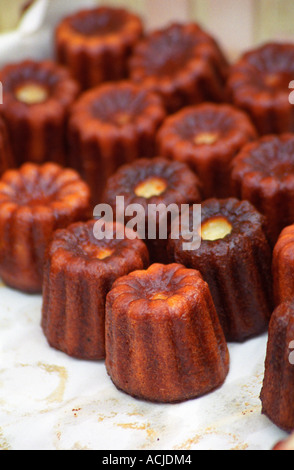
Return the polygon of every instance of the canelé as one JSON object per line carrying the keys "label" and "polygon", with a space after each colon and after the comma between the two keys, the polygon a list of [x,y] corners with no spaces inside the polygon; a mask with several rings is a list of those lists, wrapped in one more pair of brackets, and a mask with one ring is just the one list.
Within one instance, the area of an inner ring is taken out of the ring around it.
{"label": "canel\u00e9", "polygon": [[190,216],[190,232],[198,231],[201,237],[201,243],[199,248],[190,250],[184,249],[185,239],[182,232],[178,239],[169,239],[169,251],[171,260],[182,264],[189,268],[199,270],[204,279],[208,283],[227,342],[242,342],[266,331],[273,308],[271,265],[272,257],[271,250],[264,231],[264,217],[248,202],[230,198],[228,199],[211,199],[204,201],[201,205],[201,225],[193,227],[193,218]]}
{"label": "canel\u00e9", "polygon": [[144,88],[155,91],[161,94],[168,112],[174,112],[185,106],[206,101],[216,101],[221,102],[226,100],[225,84],[228,72],[228,63],[222,51],[214,39],[198,25],[193,23],[182,24],[174,23],[162,29],[151,32],[140,41],[135,47],[129,62],[130,77],[133,81],[143,84]]}
{"label": "canel\u00e9", "polygon": [[288,132],[294,132],[294,107],[291,103],[291,99],[289,86],[293,83],[294,71],[294,45],[289,43],[270,42],[247,52],[231,67],[228,80],[228,99],[238,107],[249,114],[260,135],[271,134],[278,134]]}
{"label": "canel\u00e9", "polygon": [[155,156],[155,135],[166,115],[161,99],[155,94],[127,81],[116,83],[107,83],[84,93],[73,107],[69,122],[69,160],[71,167],[76,168],[91,188],[94,205],[100,203],[107,178],[113,174],[121,164],[129,163],[138,158],[143,157],[149,158]]}
{"label": "canel\u00e9", "polygon": [[67,66],[84,89],[92,88],[103,82],[126,78],[128,73],[127,60],[134,46],[143,34],[143,25],[141,19],[134,14],[124,9],[107,7],[103,6],[98,8],[81,10],[63,19],[57,27],[55,37],[57,61]]}
{"label": "canel\u00e9", "polygon": [[275,300],[276,307],[277,306],[282,303],[289,301],[289,302],[294,301],[294,224],[283,229],[274,248],[273,255],[273,277]]}
{"label": "canel\u00e9", "polygon": [[79,93],[80,89],[78,84],[71,76],[68,70],[51,61],[40,61],[27,60],[6,66],[0,71],[0,81],[3,85],[4,100],[0,107],[0,113],[6,122],[16,165],[20,165],[28,161],[41,164],[47,161],[52,161],[62,165],[66,165],[66,129],[69,110]]}
{"label": "canel\u00e9", "polygon": [[[132,218],[136,215],[139,223],[139,236],[145,240],[148,247],[151,262],[167,263],[169,259],[167,253],[167,245],[172,219],[179,218],[183,204],[187,206],[201,202],[201,187],[197,177],[186,164],[179,162],[173,162],[161,157],[156,157],[152,159],[140,159],[130,164],[120,167],[114,175],[108,179],[104,194],[103,201],[112,207],[115,217],[119,216],[125,224],[131,223]],[[140,208],[139,214],[126,213],[126,208]],[[117,197],[124,198],[122,208]]]}
{"label": "canel\u00e9", "polygon": [[294,222],[294,134],[284,134],[279,136],[272,135],[263,137],[252,143],[245,145],[233,161],[231,167],[231,185],[232,195],[238,198],[249,200],[266,218],[266,227],[267,235],[272,245],[274,245],[283,228]]}
{"label": "canel\u00e9", "polygon": [[289,432],[294,430],[294,413],[293,398],[294,376],[294,354],[293,356],[294,345],[293,341],[294,335],[294,308],[293,303],[284,302],[277,307],[272,315],[269,327],[269,331],[267,349],[265,363],[265,370],[263,384],[261,392],[262,412],[265,415],[275,424],[280,428]]}
{"label": "canel\u00e9", "polygon": [[117,225],[112,226],[113,232],[105,237],[101,237],[96,233],[95,220],[91,220],[87,222],[79,222],[71,225],[67,228],[56,231],[52,242],[49,247],[44,270],[43,306],[42,311],[42,328],[50,346],[76,358],[90,360],[100,360],[105,358],[105,306],[106,296],[116,279],[129,273],[134,270],[147,268],[149,262],[147,249],[143,242],[128,235],[129,231],[123,230],[123,239],[116,239]]}
{"label": "canel\u00e9", "polygon": [[134,397],[154,402],[178,402],[198,397],[212,391],[224,383],[229,369],[229,355],[227,346],[208,287],[197,270],[189,270],[178,264],[166,265],[154,264],[147,270],[136,271],[117,280],[107,297],[106,310],[106,369],[117,388]]}
{"label": "canel\u00e9", "polygon": [[245,144],[257,139],[257,133],[251,121],[245,113],[227,104],[204,103],[196,106],[187,107],[166,119],[157,135],[158,153],[170,159],[187,163],[199,177],[202,184],[204,197],[230,197],[230,163]]}
{"label": "canel\u00e9", "polygon": [[46,250],[51,240],[54,231],[86,217],[89,211],[90,193],[88,186],[82,181],[77,173],[70,169],[65,169],[54,163],[46,163],[42,165],[29,163],[22,165],[20,169],[9,170],[3,174],[0,180],[0,276],[5,284],[13,288],[29,293],[40,293],[42,289],[43,269]]}

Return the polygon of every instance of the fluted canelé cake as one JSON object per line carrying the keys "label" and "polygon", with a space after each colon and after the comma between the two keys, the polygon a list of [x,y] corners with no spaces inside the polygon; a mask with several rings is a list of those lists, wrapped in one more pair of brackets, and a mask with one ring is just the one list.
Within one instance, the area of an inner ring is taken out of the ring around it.
{"label": "fluted canel\u00e9 cake", "polygon": [[190,268],[199,270],[204,279],[208,283],[225,336],[227,341],[236,341],[240,342],[265,332],[273,309],[271,265],[272,257],[271,250],[264,231],[264,217],[247,201],[240,201],[233,198],[227,199],[210,199],[202,202],[201,226],[193,228],[192,224],[193,220],[190,216],[190,231],[197,230],[201,236],[201,244],[199,248],[189,251],[182,248],[185,240],[182,235],[177,239],[169,239],[169,249],[171,259]]}
{"label": "fluted canel\u00e9 cake", "polygon": [[129,235],[130,231],[123,228],[124,239],[117,239],[118,226],[114,224],[112,237],[101,239],[95,231],[96,221],[92,220],[86,222],[79,222],[71,225],[66,229],[56,231],[52,242],[49,248],[45,266],[42,313],[42,328],[50,346],[62,351],[70,356],[82,359],[93,360],[105,359],[105,306],[106,296],[115,280],[137,269],[145,269],[148,265],[149,261],[147,248],[143,242]]}
{"label": "fluted canel\u00e9 cake", "polygon": [[77,173],[70,169],[65,169],[53,163],[46,163],[42,165],[28,163],[21,166],[21,168],[5,172],[0,180],[0,277],[10,287],[29,293],[40,293],[42,289],[43,272],[45,255],[46,250],[56,229],[65,227],[71,223],[83,219],[88,216],[90,200],[90,192],[88,186],[82,181]]}
{"label": "fluted canel\u00e9 cake", "polygon": [[47,161],[52,161],[62,165],[66,165],[66,128],[69,109],[79,94],[80,88],[77,82],[73,79],[68,70],[51,61],[40,61],[26,60],[18,63],[6,65],[0,72],[0,80],[3,85],[4,99],[0,107],[0,113],[6,122],[8,129],[15,161],[18,166],[28,161],[41,164]]}
{"label": "fluted canel\u00e9 cake", "polygon": [[136,271],[117,280],[107,297],[106,312],[106,369],[117,388],[135,397],[155,402],[178,402],[198,397],[217,388],[225,381],[229,368],[229,355],[226,342],[215,309],[208,286],[197,271],[189,270],[178,264],[166,265],[154,264],[147,270]]}

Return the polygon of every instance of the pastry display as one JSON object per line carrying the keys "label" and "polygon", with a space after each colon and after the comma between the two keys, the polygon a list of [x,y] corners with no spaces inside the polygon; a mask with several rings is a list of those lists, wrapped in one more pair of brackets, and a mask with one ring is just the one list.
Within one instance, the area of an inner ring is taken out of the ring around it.
{"label": "pastry display", "polygon": [[3,85],[4,100],[0,107],[0,113],[6,122],[10,138],[15,161],[18,166],[29,161],[39,164],[50,161],[63,165],[66,163],[66,128],[69,109],[79,94],[79,86],[66,69],[51,61],[38,62],[31,60],[26,60],[21,62],[5,66],[0,72],[0,81]]}
{"label": "pastry display", "polygon": [[197,249],[189,251],[183,249],[183,238],[181,233],[179,239],[169,240],[169,249],[172,260],[193,269],[199,270],[204,280],[208,283],[217,312],[227,341],[232,342],[241,342],[265,332],[273,309],[271,266],[271,251],[263,229],[263,218],[249,202],[230,199],[209,199],[202,203],[201,227],[196,228],[201,235],[201,246]]}
{"label": "pastry display", "polygon": [[289,101],[289,85],[294,76],[294,44],[288,43],[271,42],[244,53],[237,63],[232,66],[229,75],[228,82],[229,98],[236,106],[247,112],[261,135],[270,134],[278,134],[288,132],[294,132],[294,107]]}
{"label": "pastry display", "polygon": [[106,181],[122,164],[131,162],[141,157],[153,157],[155,153],[155,134],[165,117],[165,111],[159,96],[127,81],[116,83],[109,83],[84,93],[72,109],[69,124],[70,165],[78,171],[91,187],[93,203],[98,204],[101,200]]}
{"label": "pastry display", "polygon": [[42,311],[42,328],[50,346],[62,351],[70,356],[81,359],[94,360],[105,359],[105,306],[106,296],[116,278],[129,274],[131,271],[146,268],[149,262],[147,248],[143,242],[126,235],[124,239],[116,239],[117,227],[114,226],[113,239],[105,238],[101,240],[95,237],[95,220],[72,224],[67,228],[56,231],[52,242],[49,248],[44,270],[43,304]]}
{"label": "pastry display", "polygon": [[[104,202],[112,207],[116,216],[117,214],[117,196],[124,197],[124,208],[133,205],[139,205],[142,210],[142,220],[140,225],[143,226],[144,232],[142,235],[148,247],[151,262],[158,262],[167,263],[169,259],[167,252],[167,242],[170,230],[172,215],[166,211],[158,209],[158,214],[151,212],[149,208],[153,205],[158,207],[163,204],[165,209],[171,207],[175,204],[180,215],[182,203],[186,205],[200,203],[201,199],[201,187],[197,176],[183,163],[170,161],[161,157],[156,157],[152,159],[140,159],[130,164],[120,167],[114,175],[110,177],[107,183],[103,198]],[[124,214],[119,214],[123,219],[125,223],[129,222],[130,217]],[[160,234],[160,226],[167,227],[166,233]],[[155,227],[154,234],[150,233],[150,227]]]}
{"label": "pastry display", "polygon": [[294,301],[294,224],[283,229],[274,248],[273,255],[273,276],[275,300],[276,306],[282,303],[289,301],[289,302]]}
{"label": "pastry display", "polygon": [[278,136],[265,136],[250,144],[245,145],[232,163],[231,182],[232,190],[232,194],[238,198],[249,200],[266,218],[266,226],[267,234],[272,245],[274,245],[283,228],[294,222],[294,134],[286,134]]}
{"label": "pastry display", "polygon": [[42,289],[43,269],[46,250],[51,240],[54,230],[65,227],[71,223],[83,219],[88,214],[89,208],[90,194],[88,186],[83,182],[75,171],[70,169],[65,169],[56,164],[50,162],[42,165],[37,165],[33,163],[26,163],[19,169],[9,170],[3,174],[0,180],[0,276],[6,285],[15,289],[29,293],[40,293]]}
{"label": "pastry display", "polygon": [[[181,10],[170,23],[161,23],[161,6],[146,6],[146,25],[139,13],[143,6],[133,2],[132,9],[85,2],[78,11],[74,2],[60,2],[15,0],[26,13],[11,32],[3,30],[0,75],[0,271],[1,329],[7,351],[0,381],[4,387],[0,398],[11,417],[16,382],[26,386],[19,396],[23,401],[38,400],[36,411],[59,413],[66,403],[66,425],[79,416],[88,427],[90,414],[103,433],[105,428],[129,431],[122,448],[136,440],[143,447],[201,448],[220,445],[219,437],[231,448],[260,447],[252,436],[245,440],[240,418],[251,430],[259,419],[260,442],[265,443],[263,429],[272,449],[291,448],[294,439],[283,439],[284,432],[294,432],[294,407],[291,400],[294,383],[294,90],[294,43],[276,39],[243,51],[237,60],[231,58],[237,50],[232,42],[225,53],[222,27],[214,36],[212,30],[195,22],[195,8]],[[20,423],[18,418],[8,433],[0,428],[0,449],[21,443],[15,437],[8,442]],[[98,443],[72,436],[72,448],[104,447],[108,434]],[[176,439],[169,434],[169,423],[160,419],[167,406],[176,430],[178,416],[182,423]],[[68,439],[59,425],[52,443],[52,447],[63,448]],[[0,16],[9,17],[9,0],[2,1]],[[26,443],[42,445],[38,438]],[[98,391],[93,406],[92,391]],[[28,424],[21,422],[21,433]],[[146,423],[146,411],[152,419]],[[263,384],[260,373],[264,364]]]}
{"label": "pastry display", "polygon": [[140,18],[127,10],[102,6],[97,8],[79,11],[63,19],[57,27],[55,36],[56,54],[58,62],[68,67],[73,75],[79,82],[83,89],[92,88],[106,81],[120,80],[126,78],[128,73],[127,60],[131,53],[133,48],[143,33],[143,25]]}
{"label": "pastry display", "polygon": [[272,315],[269,327],[268,340],[265,364],[265,370],[263,384],[261,392],[262,412],[265,415],[280,428],[289,432],[294,430],[294,416],[293,397],[294,375],[294,365],[293,353],[294,345],[293,341],[294,335],[294,308],[293,303],[285,302],[277,307]]}
{"label": "pastry display", "polygon": [[230,197],[230,164],[232,160],[246,143],[253,141],[257,138],[257,132],[246,114],[230,105],[224,104],[205,103],[198,105],[184,108],[165,120],[158,134],[158,153],[170,159],[187,163],[194,170],[201,180],[204,197]]}
{"label": "pastry display", "polygon": [[135,47],[129,62],[129,68],[130,78],[134,81],[142,84],[146,89],[158,92],[162,96],[168,112],[175,112],[181,107],[206,101],[216,101],[221,102],[226,100],[225,82],[228,74],[228,64],[226,58],[214,39],[198,25],[193,23],[183,24],[174,23],[163,28],[152,32],[141,40]]}
{"label": "pastry display", "polygon": [[198,271],[186,269],[178,264],[166,265],[154,264],[147,270],[136,271],[117,280],[107,297],[106,312],[106,366],[108,373],[117,388],[132,396],[154,402],[177,402],[201,396],[217,388],[225,381],[229,368],[229,355],[224,337],[207,284],[203,280]]}

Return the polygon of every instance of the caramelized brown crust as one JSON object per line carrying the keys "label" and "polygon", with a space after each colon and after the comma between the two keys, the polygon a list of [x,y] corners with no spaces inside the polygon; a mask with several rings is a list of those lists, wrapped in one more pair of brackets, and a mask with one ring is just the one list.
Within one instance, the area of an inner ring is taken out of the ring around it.
{"label": "caramelized brown crust", "polygon": [[[116,216],[117,196],[123,196],[125,208],[133,204],[138,205],[143,208],[144,216],[143,225],[145,228],[145,238],[149,251],[151,262],[161,262],[165,263],[168,261],[167,250],[167,239],[159,239],[159,229],[161,220],[164,220],[165,214],[159,215],[156,224],[156,239],[154,240],[148,237],[148,229],[149,213],[148,208],[152,205],[161,206],[163,203],[165,207],[175,204],[180,209],[182,204],[193,204],[200,203],[201,199],[201,187],[198,178],[184,163],[178,162],[173,162],[160,157],[156,157],[152,159],[139,159],[131,164],[122,166],[113,176],[108,179],[103,198],[104,202],[112,207]],[[147,198],[138,192],[138,188],[145,182],[151,182],[153,181],[162,183],[162,191],[149,193]],[[167,237],[168,239],[170,228],[170,221],[167,217]],[[124,216],[124,220],[127,224],[131,217]]]}
{"label": "caramelized brown crust", "polygon": [[88,213],[90,196],[88,187],[79,177],[75,171],[68,169],[64,169],[53,163],[47,163],[41,166],[30,163],[26,163],[18,170],[8,170],[2,177],[0,181],[0,277],[10,287],[30,293],[39,293],[42,289],[43,268],[45,252],[55,229],[65,227],[71,223],[84,218]]}
{"label": "caramelized brown crust", "polygon": [[[202,202],[202,229],[206,222],[221,217],[231,225],[231,232],[222,238],[218,238],[214,240],[202,238],[200,248],[190,251],[184,251],[183,246],[184,239],[181,233],[178,240],[169,240],[169,250],[171,259],[190,268],[199,270],[204,279],[208,283],[225,336],[227,341],[236,341],[240,342],[257,335],[265,331],[273,308],[271,266],[271,251],[265,236],[263,228],[263,218],[249,202],[230,198],[222,200],[212,199]],[[192,230],[192,216],[190,229]]]}
{"label": "caramelized brown crust", "polygon": [[287,227],[282,231],[278,240],[274,248],[273,257],[273,270],[274,290],[276,307],[280,304],[294,299],[294,281],[293,283],[294,275],[294,225]]}
{"label": "caramelized brown crust", "polygon": [[230,105],[206,103],[196,106],[188,107],[167,118],[158,133],[157,138],[159,154],[171,159],[187,163],[198,175],[202,183],[202,191],[205,198],[214,197],[230,197],[230,164],[232,160],[245,144],[257,138],[256,130],[246,114]]}
{"label": "caramelized brown crust", "polygon": [[143,89],[139,86],[124,81],[113,84],[105,84],[93,90],[87,91],[73,107],[69,124],[70,160],[71,166],[77,169],[90,186],[94,203],[98,204],[100,202],[107,178],[113,174],[122,164],[131,162],[137,158],[155,156],[155,134],[166,115],[161,100],[158,96]]}
{"label": "caramelized brown crust", "polygon": [[79,11],[61,21],[56,30],[55,38],[57,59],[62,64],[66,65],[74,76],[80,83],[83,89],[91,88],[103,82],[127,78],[127,60],[134,46],[143,34],[143,26],[140,18],[124,9],[118,9],[107,7],[100,7],[93,9]]}
{"label": "caramelized brown crust", "polygon": [[291,224],[294,220],[294,134],[286,134],[278,136],[267,136],[263,137],[251,144],[246,145],[232,162],[231,183],[233,195],[241,199],[249,200],[266,218],[266,226],[267,234],[272,245],[276,243],[278,237],[284,227]]}
{"label": "caramelized brown crust", "polygon": [[194,398],[209,392],[221,385],[225,380],[229,367],[229,357],[227,347],[211,297],[208,287],[197,271],[185,269],[182,265],[175,264],[166,266],[155,264],[145,271],[137,271],[117,280],[107,297],[106,314],[106,368],[112,380],[117,387],[132,396],[155,402],[176,402]]}
{"label": "caramelized brown crust", "polygon": [[268,43],[244,54],[236,64],[231,69],[228,80],[228,88],[230,98],[235,105],[248,113],[251,117],[253,122],[261,135],[270,134],[278,134],[288,132],[294,132],[294,107],[289,101],[289,85],[294,76],[294,44]]}
{"label": "caramelized brown crust", "polygon": [[294,427],[294,415],[293,398],[294,376],[293,357],[294,319],[294,309],[292,303],[283,303],[276,309],[272,315],[269,327],[269,332],[265,364],[265,371],[263,385],[261,393],[262,413],[267,416],[270,420],[280,428],[286,431],[293,431]]}
{"label": "caramelized brown crust", "polygon": [[116,279],[136,269],[145,269],[148,265],[148,254],[145,244],[140,240],[127,238],[129,231],[123,230],[125,238],[121,240],[116,240],[117,226],[114,226],[113,239],[99,240],[95,232],[95,220],[84,223],[77,223],[55,233],[54,238],[50,246],[45,266],[42,317],[42,327],[49,344],[53,347],[71,356],[82,359],[95,360],[103,359],[105,355],[105,328],[104,324],[106,295]]}
{"label": "caramelized brown crust", "polygon": [[6,124],[2,118],[0,118],[0,178],[3,173],[9,169],[14,167],[15,163],[12,152],[11,145]]}
{"label": "caramelized brown crust", "polygon": [[[69,109],[79,93],[79,86],[72,78],[67,70],[50,61],[36,62],[31,60],[27,60],[16,64],[8,65],[0,71],[0,80],[3,85],[5,99],[3,105],[0,106],[0,112],[7,124],[14,156],[18,165],[30,161],[39,164],[50,160],[64,166],[66,155],[65,131]],[[33,87],[37,87],[37,95],[35,90],[27,90]],[[30,91],[35,95],[29,95]],[[29,101],[33,98],[35,102]]]}
{"label": "caramelized brown crust", "polygon": [[228,71],[228,64],[222,52],[214,40],[196,24],[172,24],[163,29],[152,32],[139,42],[135,48],[129,63],[130,76],[133,81],[143,84],[144,88],[160,93],[169,112],[174,112],[184,106],[205,101],[225,101],[225,90],[224,86]]}

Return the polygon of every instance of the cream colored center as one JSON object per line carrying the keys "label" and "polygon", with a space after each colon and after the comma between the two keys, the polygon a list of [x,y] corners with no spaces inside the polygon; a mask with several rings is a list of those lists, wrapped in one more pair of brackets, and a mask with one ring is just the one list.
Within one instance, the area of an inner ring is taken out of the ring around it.
{"label": "cream colored center", "polygon": [[26,84],[22,86],[17,89],[15,95],[18,100],[24,103],[29,104],[36,104],[41,103],[46,101],[48,97],[48,90],[44,86],[34,83],[30,83],[32,84]]}
{"label": "cream colored center", "polygon": [[163,179],[155,177],[152,177],[138,184],[134,191],[136,195],[136,196],[141,197],[148,199],[154,196],[158,196],[162,194],[163,194],[167,187],[167,183]]}
{"label": "cream colored center", "polygon": [[97,252],[96,256],[99,260],[103,260],[109,257],[113,254],[113,250],[112,250],[108,248],[100,248],[102,249],[98,249]]}
{"label": "cream colored center", "polygon": [[214,132],[203,132],[198,134],[197,134],[195,138],[194,139],[194,143],[197,145],[211,145],[215,143],[218,139],[218,133]]}
{"label": "cream colored center", "polygon": [[202,224],[201,229],[201,238],[204,240],[213,241],[224,238],[232,232],[233,227],[227,219],[223,217],[213,217]]}
{"label": "cream colored center", "polygon": [[152,298],[152,300],[165,300],[169,297],[166,294],[162,293],[156,293]]}

